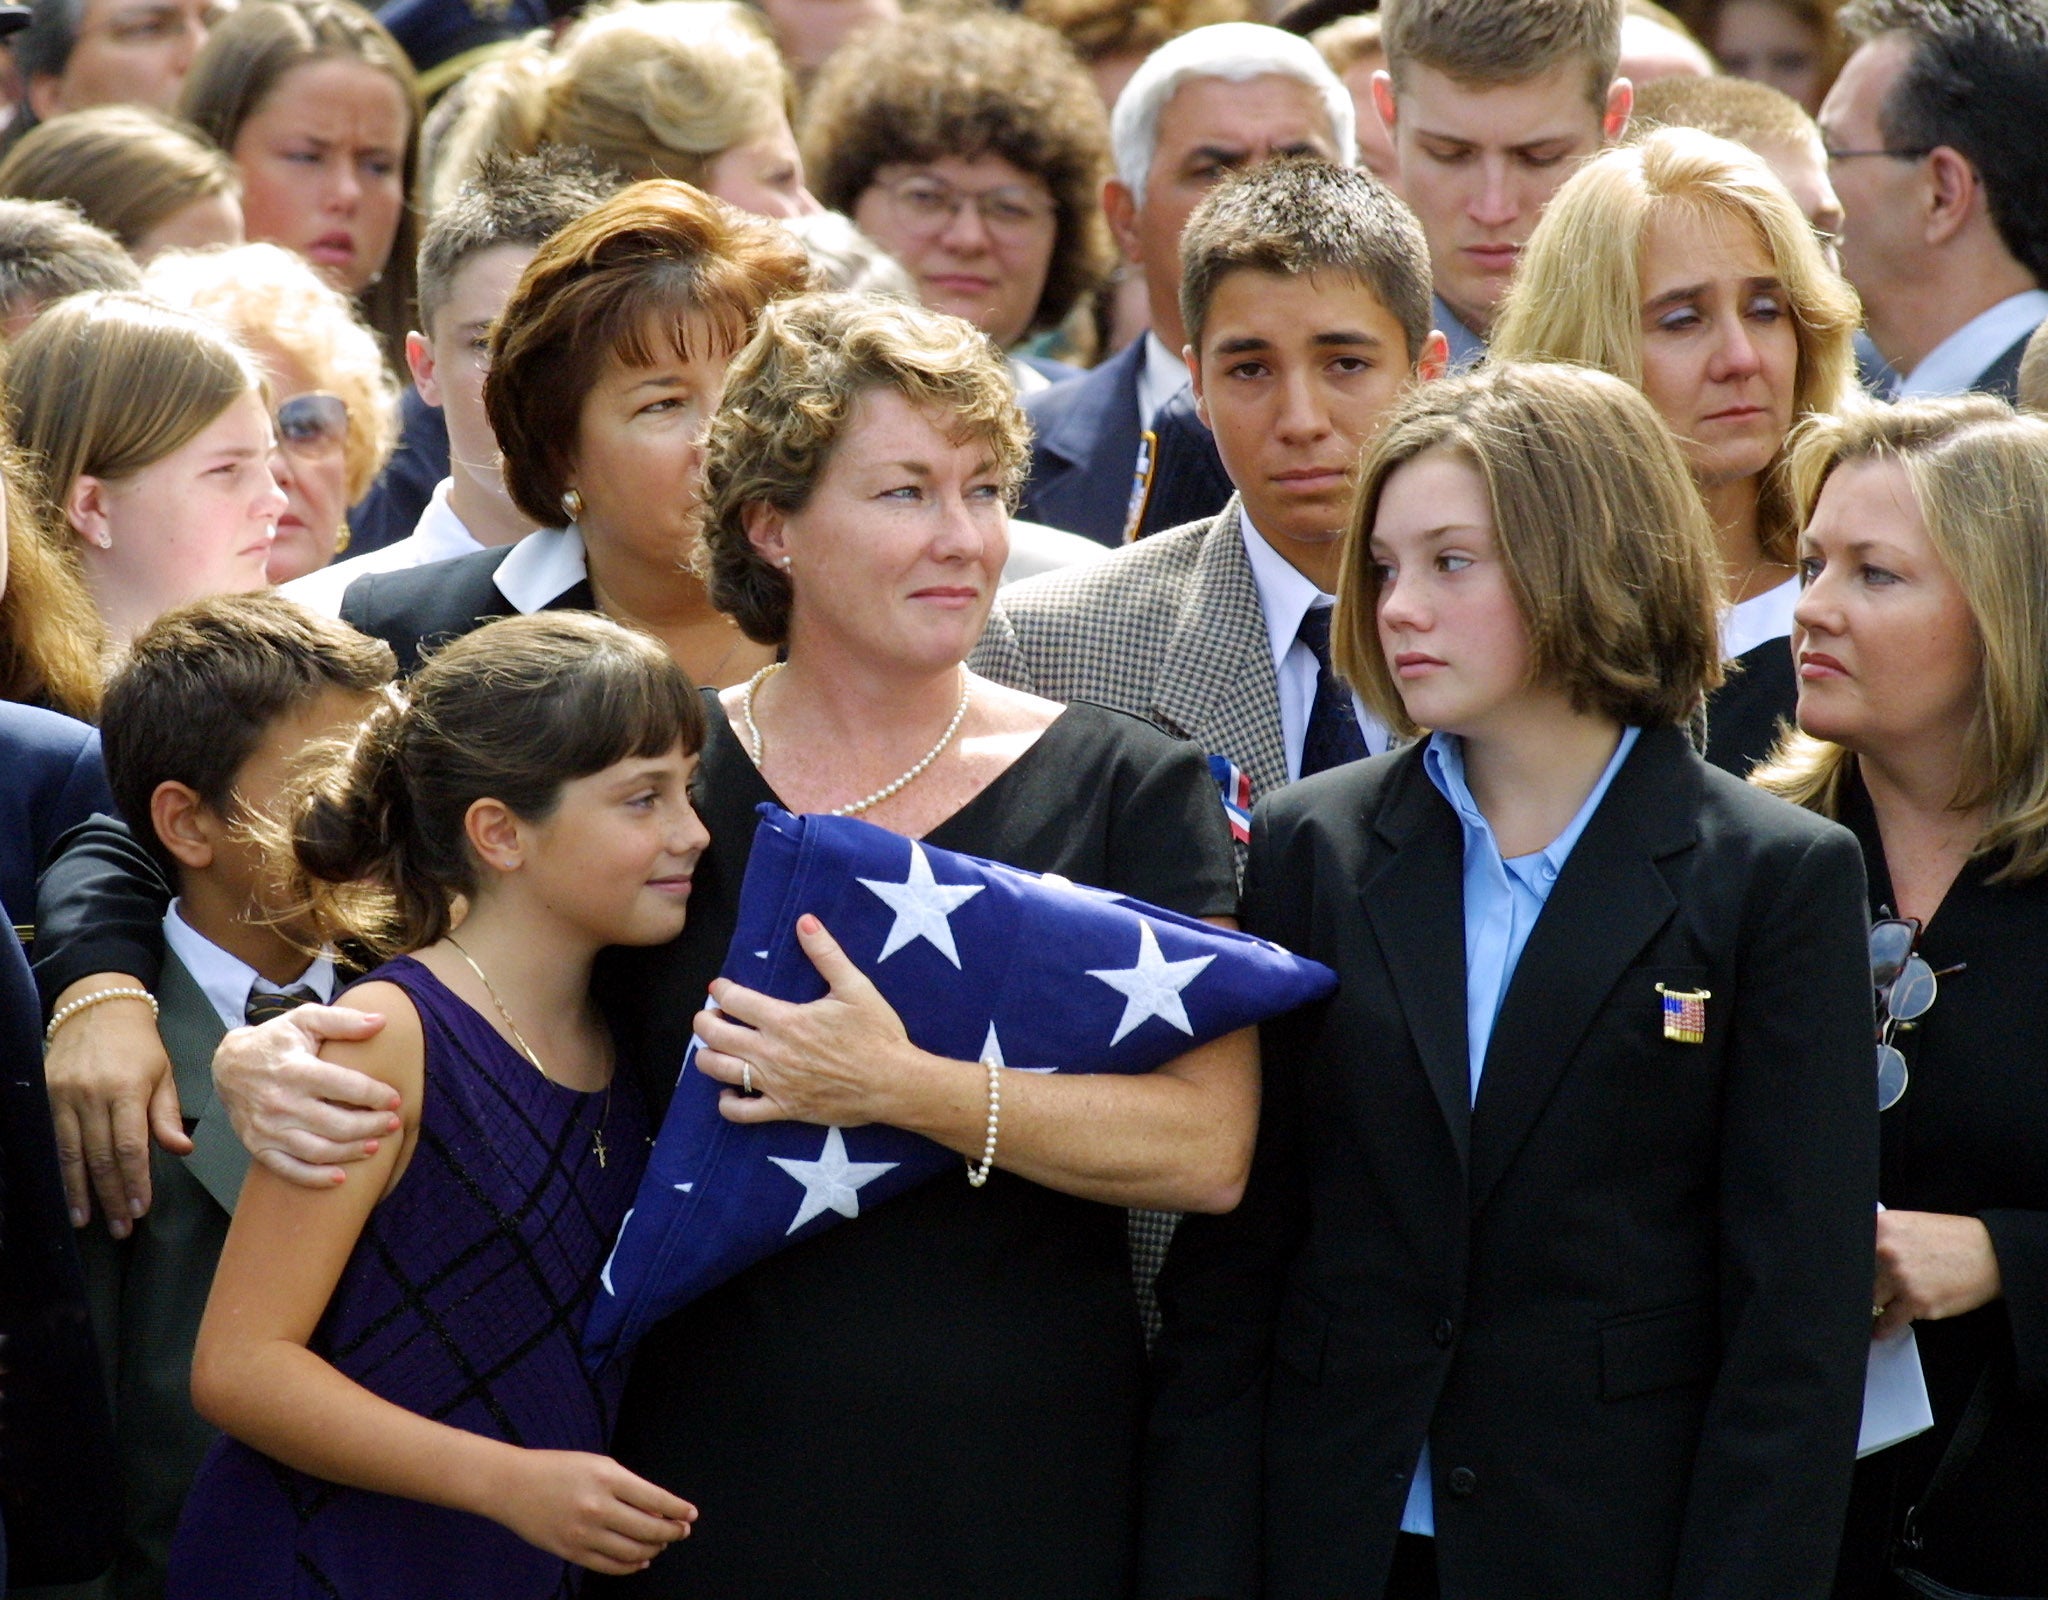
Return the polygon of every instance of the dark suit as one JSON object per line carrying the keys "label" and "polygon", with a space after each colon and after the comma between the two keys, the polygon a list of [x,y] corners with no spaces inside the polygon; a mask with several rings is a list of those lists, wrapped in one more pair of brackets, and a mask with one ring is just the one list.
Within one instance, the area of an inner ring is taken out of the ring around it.
{"label": "dark suit", "polygon": [[218,1013],[176,956],[166,950],[158,990],[162,1039],[172,1061],[182,1110],[196,1149],[183,1159],[152,1147],[153,1204],[127,1240],[116,1240],[97,1226],[80,1235],[95,1326],[115,1415],[124,1510],[108,1600],[139,1600],[162,1593],[171,1540],[186,1494],[216,1430],[199,1417],[190,1400],[192,1355],[210,1287],[249,1160],[212,1091],[210,1060],[225,1031]]}
{"label": "dark suit", "polygon": [[1140,539],[1216,516],[1237,493],[1222,463],[1211,432],[1198,415],[1192,388],[1182,390],[1161,407],[1154,419],[1155,464],[1150,491],[1134,538]]}
{"label": "dark suit", "polygon": [[40,1011],[23,952],[11,931],[0,930],[0,1343],[0,1591],[15,1585],[67,1583],[85,1580],[107,1567],[119,1512],[111,1428],[74,1240],[61,1193],[49,1103],[42,1070]]}
{"label": "dark suit", "polygon": [[114,811],[105,775],[98,731],[85,724],[40,708],[0,700],[0,756],[4,756],[5,781],[0,783],[0,903],[6,904],[24,944],[32,941],[37,878],[60,835],[95,812]]}
{"label": "dark suit", "polygon": [[[1473,1104],[1467,1052],[1461,827],[1423,769],[1421,745],[1284,788],[1258,808],[1246,888],[1244,926],[1338,969],[1339,991],[1264,1030],[1265,1099],[1254,1173],[1239,1211],[1184,1224],[1159,1287],[1166,1315],[1148,1449],[1144,1595],[1380,1600],[1420,1446],[1431,1444],[1441,1593],[1459,1597],[1787,1600],[1827,1593],[1857,1432],[1867,1340],[1877,1155],[1861,858],[1847,833],[1709,769],[1671,728],[1645,731],[1571,853],[1513,974]],[[1657,983],[1710,993],[1704,1044],[1665,1039]]]}
{"label": "dark suit", "polygon": [[2031,337],[2031,334],[2016,341],[1981,373],[1971,387],[1972,392],[1993,395],[2014,405],[2018,405],[2019,373],[2026,346]]}
{"label": "dark suit", "polygon": [[[1146,358],[1147,340],[1143,335],[1102,365],[1027,399],[1024,407],[1034,430],[1030,473],[1017,514],[1115,547],[1123,542],[1133,502],[1141,434],[1138,418],[1138,389]],[[1193,415],[1191,402],[1184,417],[1161,436],[1161,446],[1171,445],[1171,461],[1157,449],[1139,535],[1214,515],[1233,492],[1206,430]],[[1170,402],[1158,415],[1165,420],[1174,409]]]}
{"label": "dark suit", "polygon": [[[1890,1597],[1882,1561],[1909,1508],[1920,1501],[1983,1373],[1990,1372],[1990,1416],[1981,1441],[1918,1520],[1926,1546],[1913,1563],[1931,1577],[1968,1594],[2048,1596],[2048,982],[2048,875],[1991,883],[2008,858],[2001,852],[1965,864],[1923,933],[1919,952],[1941,975],[1936,1003],[1914,1028],[1894,1035],[1911,1068],[1907,1093],[1882,1119],[1881,1198],[1896,1209],[1977,1217],[1990,1234],[2001,1277],[2001,1296],[1968,1314],[1915,1325],[1935,1421],[1931,1431],[1867,1458],[1857,1465],[1838,1596],[1843,1600]],[[1873,909],[1896,904],[1882,838],[1862,783],[1853,776],[1845,785],[1840,818],[1865,844]]]}
{"label": "dark suit", "polygon": [[[342,599],[340,618],[360,631],[389,643],[395,653],[401,674],[411,673],[433,648],[494,618],[517,614],[517,606],[494,584],[495,574],[517,545],[484,550],[417,567],[367,575],[350,584]],[[596,609],[594,597],[586,579],[549,601],[546,609]]]}

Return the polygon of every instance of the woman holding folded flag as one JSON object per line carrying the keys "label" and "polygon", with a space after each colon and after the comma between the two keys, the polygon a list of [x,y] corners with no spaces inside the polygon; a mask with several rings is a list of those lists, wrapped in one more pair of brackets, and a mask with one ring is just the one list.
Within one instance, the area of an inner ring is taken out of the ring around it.
{"label": "woman holding folded flag", "polygon": [[[788,1006],[720,980],[759,804],[854,815],[916,839],[1226,923],[1236,904],[1230,839],[1201,753],[1117,712],[1038,701],[965,671],[1005,561],[1007,511],[1026,460],[1024,428],[1000,357],[969,325],[938,313],[835,296],[804,296],[772,306],[731,371],[709,439],[702,562],[712,594],[754,640],[783,646],[784,661],[724,695],[703,756],[695,798],[713,840],[697,871],[687,934],[655,952],[614,951],[598,987],[626,1060],[666,1095],[697,1023],[696,1069],[726,1083],[730,1119],[895,1124],[952,1148],[985,1184],[944,1176],[759,1262],[656,1328],[637,1353],[614,1451],[632,1470],[691,1499],[703,1512],[687,1551],[622,1584],[632,1594],[876,1598],[995,1592],[1010,1600],[1125,1596],[1133,1584],[1143,1352],[1125,1239],[1125,1206],[1220,1211],[1236,1203],[1249,1162],[1259,1091],[1250,1030],[1224,1036],[1140,1077],[1049,1075],[924,1054],[814,918],[798,934],[832,991],[812,1005]],[[222,1061],[224,1095],[275,1084],[314,1039],[285,1019],[231,1043]],[[315,1111],[253,1119],[252,1143],[294,1142]],[[923,903],[906,883],[908,918],[946,938],[942,884]],[[1167,962],[1145,1004],[1176,981]]]}
{"label": "woman holding folded flag", "polygon": [[1807,518],[1799,552],[1804,590],[1794,614],[1799,726],[1753,781],[1846,824],[1862,842],[1869,878],[1873,978],[1878,988],[1882,1159],[1872,1311],[1878,1336],[1913,1325],[1935,1425],[1858,1463],[1836,1600],[1908,1594],[2027,1597],[2048,1594],[2048,988],[2042,977],[2048,926],[2048,424],[1977,396],[1897,406],[1811,426],[1794,452],[1794,487]]}

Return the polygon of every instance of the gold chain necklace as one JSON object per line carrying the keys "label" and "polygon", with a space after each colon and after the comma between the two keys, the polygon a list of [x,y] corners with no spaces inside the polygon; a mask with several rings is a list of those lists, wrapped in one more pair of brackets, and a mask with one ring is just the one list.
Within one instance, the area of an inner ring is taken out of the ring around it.
{"label": "gold chain necklace", "polygon": [[[486,974],[453,934],[449,933],[445,937],[461,956],[486,989],[522,1056],[551,1084],[559,1082],[549,1074],[523,1036]],[[608,1079],[605,1089],[605,1100],[598,1127],[593,1132],[592,1149],[601,1169],[606,1166],[608,1153],[603,1136],[608,1120],[611,1101],[611,1083]]]}

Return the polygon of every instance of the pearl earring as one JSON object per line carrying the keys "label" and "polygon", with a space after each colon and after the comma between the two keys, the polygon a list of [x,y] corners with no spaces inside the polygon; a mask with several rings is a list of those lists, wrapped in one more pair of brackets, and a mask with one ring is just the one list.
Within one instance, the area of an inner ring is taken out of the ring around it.
{"label": "pearl earring", "polygon": [[579,491],[572,487],[562,493],[559,503],[564,513],[572,522],[581,520],[584,510],[584,501]]}
{"label": "pearl earring", "polygon": [[786,572],[790,571],[792,564],[792,558],[785,554],[780,560],[779,565]]}

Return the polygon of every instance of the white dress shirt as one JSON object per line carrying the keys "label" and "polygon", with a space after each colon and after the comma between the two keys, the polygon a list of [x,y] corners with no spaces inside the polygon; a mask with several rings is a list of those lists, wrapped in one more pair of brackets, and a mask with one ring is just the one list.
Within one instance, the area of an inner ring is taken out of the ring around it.
{"label": "white dress shirt", "polygon": [[1171,349],[1154,333],[1148,330],[1144,337],[1146,344],[1144,362],[1139,374],[1137,386],[1138,424],[1141,432],[1152,427],[1154,419],[1162,407],[1190,384],[1190,373],[1179,352]]}
{"label": "white dress shirt", "polygon": [[281,984],[264,979],[251,967],[190,927],[181,916],[179,900],[173,900],[163,916],[163,933],[166,946],[190,974],[212,1006],[226,1029],[243,1026],[247,1004],[253,987],[282,990],[303,985],[312,989],[323,1003],[331,1002],[337,987],[337,974],[332,960],[324,955],[311,960],[302,974]]}
{"label": "white dress shirt", "polygon": [[1896,399],[1959,395],[1969,392],[1986,370],[2012,347],[2048,318],[2048,289],[2019,293],[1984,311],[1942,340],[1900,383]]}
{"label": "white dress shirt", "polygon": [[1720,618],[1721,646],[1724,659],[1733,660],[1769,641],[1790,636],[1793,624],[1793,612],[1801,593],[1801,584],[1796,577],[1724,610]]}
{"label": "white dress shirt", "polygon": [[329,617],[339,617],[344,592],[357,578],[374,573],[402,570],[474,552],[483,548],[448,504],[452,478],[438,483],[412,534],[391,544],[309,573],[280,587],[281,594]]}
{"label": "white dress shirt", "polygon": [[[1281,556],[1253,526],[1242,511],[1238,522],[1268,632],[1277,683],[1282,735],[1290,783],[1300,778],[1304,742],[1315,697],[1319,667],[1315,655],[1297,636],[1303,617],[1314,607],[1334,604],[1334,597],[1325,593]],[[1353,706],[1369,754],[1381,754],[1389,747],[1389,732],[1353,695]]]}

